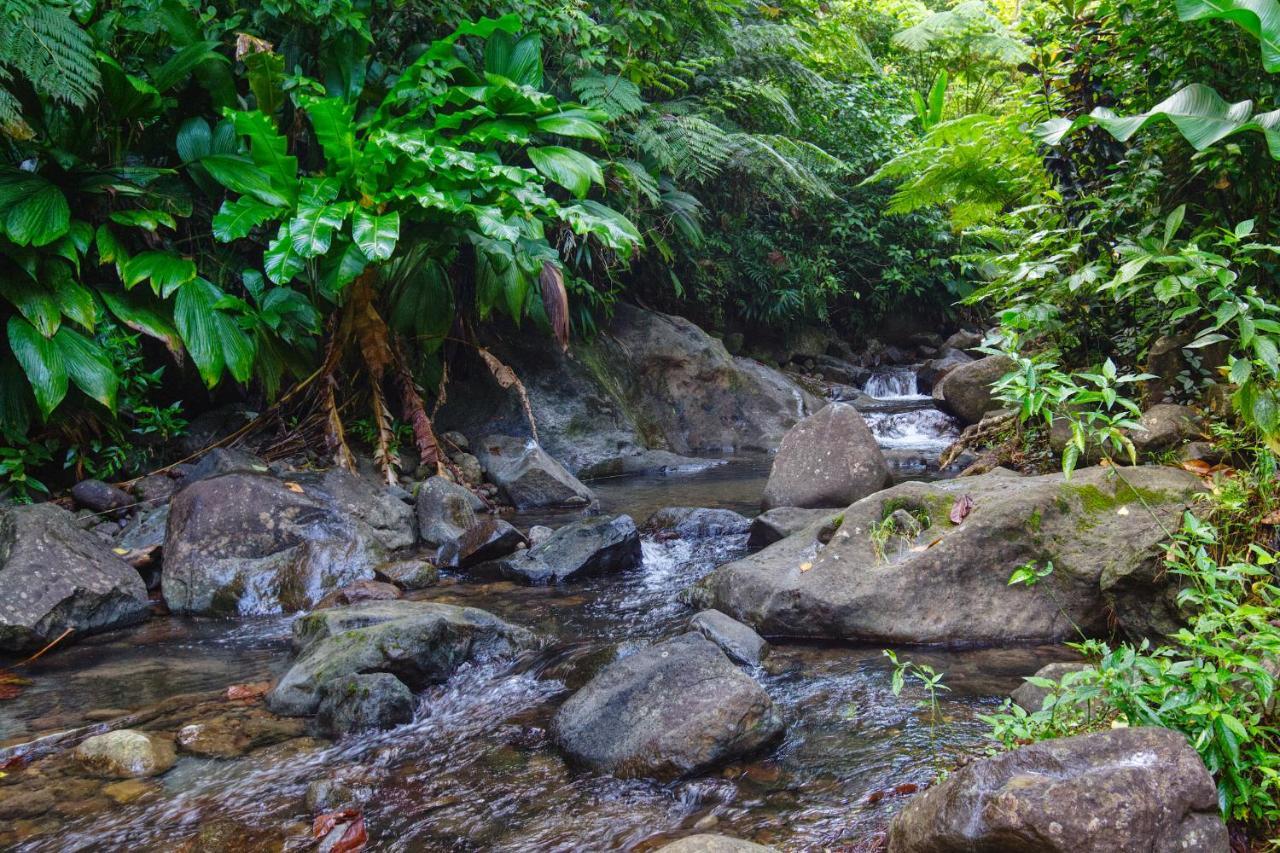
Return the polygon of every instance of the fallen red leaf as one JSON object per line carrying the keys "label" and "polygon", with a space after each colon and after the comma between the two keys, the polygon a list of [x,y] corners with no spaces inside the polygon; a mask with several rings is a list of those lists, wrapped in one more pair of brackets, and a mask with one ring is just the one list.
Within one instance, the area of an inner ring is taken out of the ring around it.
{"label": "fallen red leaf", "polygon": [[1191,459],[1181,462],[1181,467],[1187,471],[1202,476],[1210,472],[1212,466],[1208,463],[1202,460]]}
{"label": "fallen red leaf", "polygon": [[317,815],[313,822],[313,838],[318,839],[325,838],[338,824],[352,821],[361,816],[359,810],[351,808]]}
{"label": "fallen red leaf", "polygon": [[354,820],[348,825],[346,830],[336,843],[330,849],[330,853],[356,853],[363,850],[367,842],[367,836],[364,819],[362,815],[357,814]]}
{"label": "fallen red leaf", "polygon": [[974,500],[969,494],[965,494],[956,499],[949,513],[949,518],[952,523],[958,525],[965,519],[972,510],[974,506]]}
{"label": "fallen red leaf", "polygon": [[894,795],[902,795],[913,794],[919,791],[919,785],[912,783],[906,783],[896,786],[893,790]]}
{"label": "fallen red leaf", "polygon": [[227,687],[226,698],[232,701],[253,700],[261,697],[269,691],[271,686],[271,682],[257,682],[237,684]]}

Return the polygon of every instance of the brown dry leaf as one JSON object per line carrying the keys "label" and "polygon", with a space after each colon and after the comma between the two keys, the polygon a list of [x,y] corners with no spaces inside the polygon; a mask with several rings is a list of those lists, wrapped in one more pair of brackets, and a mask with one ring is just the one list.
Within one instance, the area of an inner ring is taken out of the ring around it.
{"label": "brown dry leaf", "polygon": [[331,853],[354,853],[364,849],[367,842],[367,834],[362,813],[355,809],[345,809],[339,811],[323,814],[316,817],[313,823],[313,837],[318,840],[326,838],[336,829],[346,824],[346,827],[341,836],[329,849]]}
{"label": "brown dry leaf", "polygon": [[304,493],[303,487],[299,484],[295,482],[288,482],[287,480],[284,484],[286,488],[292,492],[297,493]]}
{"label": "brown dry leaf", "polygon": [[266,694],[271,689],[271,682],[266,681],[230,685],[227,689],[226,698],[231,701],[238,701],[255,700]]}
{"label": "brown dry leaf", "polygon": [[1185,470],[1200,476],[1203,476],[1211,472],[1212,467],[1208,463],[1202,460],[1186,460],[1181,463],[1181,467]]}
{"label": "brown dry leaf", "polygon": [[800,564],[799,569],[800,572],[807,572],[813,568],[813,562],[805,562]]}
{"label": "brown dry leaf", "polygon": [[521,404],[529,424],[534,441],[540,443],[538,436],[536,423],[526,390],[513,370],[498,359],[483,347],[477,347],[477,350],[499,386],[505,389],[514,389],[520,398]]}
{"label": "brown dry leaf", "polygon": [[352,808],[340,810],[321,814],[316,816],[313,822],[313,837],[317,839],[325,838],[339,823],[351,822],[361,814],[359,810]]}
{"label": "brown dry leaf", "polygon": [[943,537],[938,537],[933,540],[927,545],[926,550],[935,546],[943,541]]}
{"label": "brown dry leaf", "polygon": [[0,670],[0,700],[10,700],[15,698],[20,695],[25,687],[30,684],[29,680],[21,677],[7,670]]}
{"label": "brown dry leaf", "polygon": [[568,296],[564,283],[562,270],[550,261],[544,261],[539,278],[542,302],[554,334],[563,352],[568,350],[570,329]]}
{"label": "brown dry leaf", "polygon": [[235,55],[235,60],[240,61],[247,55],[255,53],[270,53],[273,49],[272,43],[260,38],[242,32],[237,33]]}
{"label": "brown dry leaf", "polygon": [[949,518],[952,523],[958,525],[968,516],[974,507],[974,501],[971,495],[966,493],[955,500],[949,514]]}
{"label": "brown dry leaf", "polygon": [[1280,524],[1280,508],[1264,515],[1260,520],[1261,524],[1276,525]]}

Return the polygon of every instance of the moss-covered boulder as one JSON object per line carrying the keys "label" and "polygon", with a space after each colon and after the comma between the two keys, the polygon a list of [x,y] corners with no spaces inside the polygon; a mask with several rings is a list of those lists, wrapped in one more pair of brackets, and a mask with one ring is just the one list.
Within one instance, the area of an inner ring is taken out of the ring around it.
{"label": "moss-covered boulder", "polygon": [[[757,553],[717,569],[687,592],[696,606],[716,608],[770,636],[898,642],[995,644],[1016,641],[1053,641],[1107,633],[1113,609],[1141,622],[1147,615],[1139,605],[1144,596],[1151,608],[1164,608],[1163,575],[1157,571],[1166,530],[1176,527],[1181,513],[1202,487],[1198,479],[1178,469],[1151,466],[1119,470],[1099,468],[1078,471],[1069,481],[1060,474],[1030,477],[995,474],[930,483],[907,482],[860,500],[839,515],[815,523]],[[1051,560],[1055,570],[1031,587],[1008,584],[1014,570],[1030,562],[1044,568]],[[903,510],[919,522],[916,526],[896,524]],[[1150,579],[1141,589],[1138,578]]]}
{"label": "moss-covered boulder", "polygon": [[331,682],[354,674],[391,673],[413,690],[446,680],[463,662],[507,654],[533,643],[533,634],[479,609],[402,599],[390,601],[373,601],[311,613],[298,619],[293,626],[293,645],[299,656],[267,696],[267,705],[275,713],[302,717],[316,713]]}

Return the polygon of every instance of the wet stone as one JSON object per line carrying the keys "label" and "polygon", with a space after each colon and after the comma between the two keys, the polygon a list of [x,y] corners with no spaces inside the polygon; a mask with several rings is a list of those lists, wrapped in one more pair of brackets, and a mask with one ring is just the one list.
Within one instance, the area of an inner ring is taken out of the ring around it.
{"label": "wet stone", "polygon": [[166,738],[130,729],[122,729],[88,738],[75,749],[75,756],[84,767],[94,774],[110,778],[122,778],[155,776],[163,773],[172,767],[176,759],[173,743]]}

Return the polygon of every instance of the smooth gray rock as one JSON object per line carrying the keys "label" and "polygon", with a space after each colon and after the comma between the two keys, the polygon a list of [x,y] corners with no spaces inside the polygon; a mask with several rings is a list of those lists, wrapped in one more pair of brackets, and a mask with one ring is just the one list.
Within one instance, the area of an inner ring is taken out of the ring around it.
{"label": "smooth gray rock", "polygon": [[444,543],[439,550],[436,558],[438,565],[452,568],[466,568],[489,561],[499,559],[513,553],[527,543],[525,536],[507,521],[491,517],[486,517],[457,537]]}
{"label": "smooth gray rock", "polygon": [[839,512],[831,509],[812,509],[792,507],[778,507],[762,513],[753,519],[749,528],[748,547],[752,549],[760,549],[794,534],[817,522],[832,518]]}
{"label": "smooth gray rock", "polygon": [[393,674],[413,690],[444,681],[463,662],[508,654],[533,643],[533,635],[482,610],[404,599],[387,601],[373,601],[315,612],[299,618],[293,625],[293,645],[299,656],[266,697],[268,707],[276,713],[291,716],[306,716],[317,712],[327,684],[346,675],[381,672]]}
{"label": "smooth gray rock", "polygon": [[632,519],[626,515],[610,517],[591,517],[562,527],[540,544],[500,560],[476,565],[472,571],[483,576],[504,578],[534,584],[563,583],[626,570],[639,565],[641,558],[641,544],[639,534]]}
{"label": "smooth gray rock", "polygon": [[252,473],[265,474],[271,469],[265,461],[253,454],[243,450],[223,448],[214,448],[202,456],[186,473],[182,480],[182,485],[188,485],[199,480],[230,473]]}
{"label": "smooth gray rock", "polygon": [[1161,728],[1127,728],[1040,742],[964,766],[911,800],[890,826],[888,853],[971,853],[975,851],[1019,851],[1023,853],[1173,853],[1228,853],[1228,833],[1218,811],[1216,787],[1203,762],[1181,733]]}
{"label": "smooth gray rock", "polygon": [[[1010,694],[1013,702],[1031,714],[1042,709],[1044,700],[1049,694],[1049,689],[1025,681]],[[1035,673],[1034,677],[1059,682],[1065,674],[1091,669],[1090,665],[1084,662],[1054,662],[1042,667]]]}
{"label": "smooth gray rock", "polygon": [[833,402],[794,426],[784,438],[773,463],[761,504],[767,510],[776,507],[842,507],[886,487],[891,481],[891,474],[882,452],[861,414],[854,407],[844,403]]}
{"label": "smooth gray rock", "polygon": [[654,853],[776,853],[775,849],[744,840],[716,834],[697,834],[680,839],[658,848]]}
{"label": "smooth gray rock", "polygon": [[52,503],[0,509],[0,609],[0,649],[16,652],[39,649],[71,629],[73,639],[144,621],[151,614],[146,588],[137,570],[119,558],[104,539],[79,527],[73,515]]}
{"label": "smooth gray rock", "polygon": [[457,538],[479,522],[477,514],[485,511],[486,507],[483,501],[468,489],[451,482],[439,476],[432,476],[420,485],[416,498],[416,512],[420,539],[428,544],[438,546]]}
{"label": "smooth gray rock", "polygon": [[670,534],[683,538],[700,538],[730,535],[739,535],[747,532],[751,525],[751,520],[731,510],[715,508],[669,507],[653,512],[642,527],[648,533],[661,533]]}
{"label": "smooth gray rock", "polygon": [[285,478],[287,482],[297,482],[310,494],[328,501],[336,512],[347,515],[367,525],[383,548],[391,551],[411,547],[417,541],[413,508],[384,483],[375,481],[372,477],[338,468],[331,468],[319,474],[311,473],[291,474]]}
{"label": "smooth gray rock", "polygon": [[927,393],[950,372],[959,366],[973,362],[974,358],[961,350],[945,348],[937,357],[930,359],[923,363],[917,372],[917,385],[922,393]]}
{"label": "smooth gray rock", "polygon": [[938,398],[940,393],[943,404],[956,417],[969,424],[980,422],[985,413],[1001,408],[1004,404],[992,397],[991,386],[1014,368],[1014,362],[1006,356],[996,355],[985,357],[969,363],[958,365],[944,376],[940,382],[934,385],[934,398]]}
{"label": "smooth gray rock", "polygon": [[179,484],[175,479],[167,474],[156,474],[144,477],[134,484],[132,489],[135,499],[145,508],[151,508],[167,501],[177,489]]}
{"label": "smooth gray rock", "polygon": [[[1077,471],[1068,482],[1060,473],[1030,478],[993,474],[930,483],[906,482],[855,503],[830,522],[819,522],[757,553],[716,569],[688,591],[687,599],[700,608],[714,607],[770,636],[886,642],[999,644],[1017,641],[1056,641],[1078,637],[1077,628],[1092,637],[1109,634],[1108,610],[1118,599],[1113,588],[1126,585],[1131,594],[1141,578],[1148,578],[1145,601],[1156,600],[1165,535],[1203,486],[1196,477],[1177,469],[1151,466],[1123,469],[1123,482],[1112,469],[1090,468]],[[878,547],[871,532],[899,508],[929,522],[915,539],[899,537]],[[1030,561],[1042,565],[1051,560],[1056,570],[1033,588],[1007,584],[1012,571]],[[957,526],[949,517],[958,500],[967,495],[973,507]],[[1117,607],[1122,627],[1134,616]]]}
{"label": "smooth gray rock", "polygon": [[320,728],[334,737],[371,729],[387,729],[410,722],[414,719],[414,698],[408,687],[393,675],[383,672],[348,675],[334,679],[325,684],[317,715]]}
{"label": "smooth gray rock", "polygon": [[176,749],[172,739],[155,734],[129,729],[120,729],[88,737],[75,748],[74,756],[87,769],[96,775],[111,778],[134,778],[161,775],[176,763]]}
{"label": "smooth gray rock", "polygon": [[510,504],[518,509],[589,506],[595,499],[591,491],[532,440],[512,436],[490,435],[477,444],[476,454],[490,481],[497,485],[500,492]]}
{"label": "smooth gray rock", "polygon": [[709,609],[700,612],[690,619],[689,628],[700,633],[716,644],[730,659],[738,663],[759,666],[769,651],[769,644],[750,627],[717,610]]}
{"label": "smooth gray rock", "polygon": [[424,560],[405,559],[392,561],[378,565],[375,569],[375,576],[406,590],[420,590],[437,584],[439,574],[436,566]]}
{"label": "smooth gray rock", "polygon": [[732,664],[719,648],[699,634],[689,633],[638,651],[607,666],[563,704],[552,719],[552,737],[571,760],[595,770],[620,776],[669,778],[697,774],[723,762],[760,750],[783,732],[783,722],[770,697],[756,682]]}
{"label": "smooth gray rock", "polygon": [[374,529],[336,507],[327,496],[292,489],[274,477],[237,472],[200,480],[182,489],[172,500],[166,538],[162,590],[166,602],[172,611],[221,615],[258,615],[307,609],[327,593],[358,580],[373,578],[373,567],[385,561],[385,549]]}
{"label": "smooth gray rock", "polygon": [[1143,452],[1156,453],[1174,448],[1186,441],[1204,434],[1205,426],[1202,418],[1193,410],[1186,406],[1171,404],[1158,404],[1143,412],[1138,422],[1141,428],[1132,431],[1131,437],[1137,450]]}
{"label": "smooth gray rock", "polygon": [[130,519],[128,523],[116,536],[116,545],[127,550],[144,550],[154,547],[162,546],[165,538],[170,508],[167,503],[154,507],[141,509]]}
{"label": "smooth gray rock", "polygon": [[71,488],[71,494],[77,505],[97,513],[112,513],[135,504],[135,499],[122,490],[103,481],[94,479],[87,479],[78,482]]}
{"label": "smooth gray rock", "polygon": [[979,331],[969,330],[962,329],[954,333],[944,341],[943,346],[962,351],[968,351],[974,349],[982,344],[984,337],[983,333]]}

